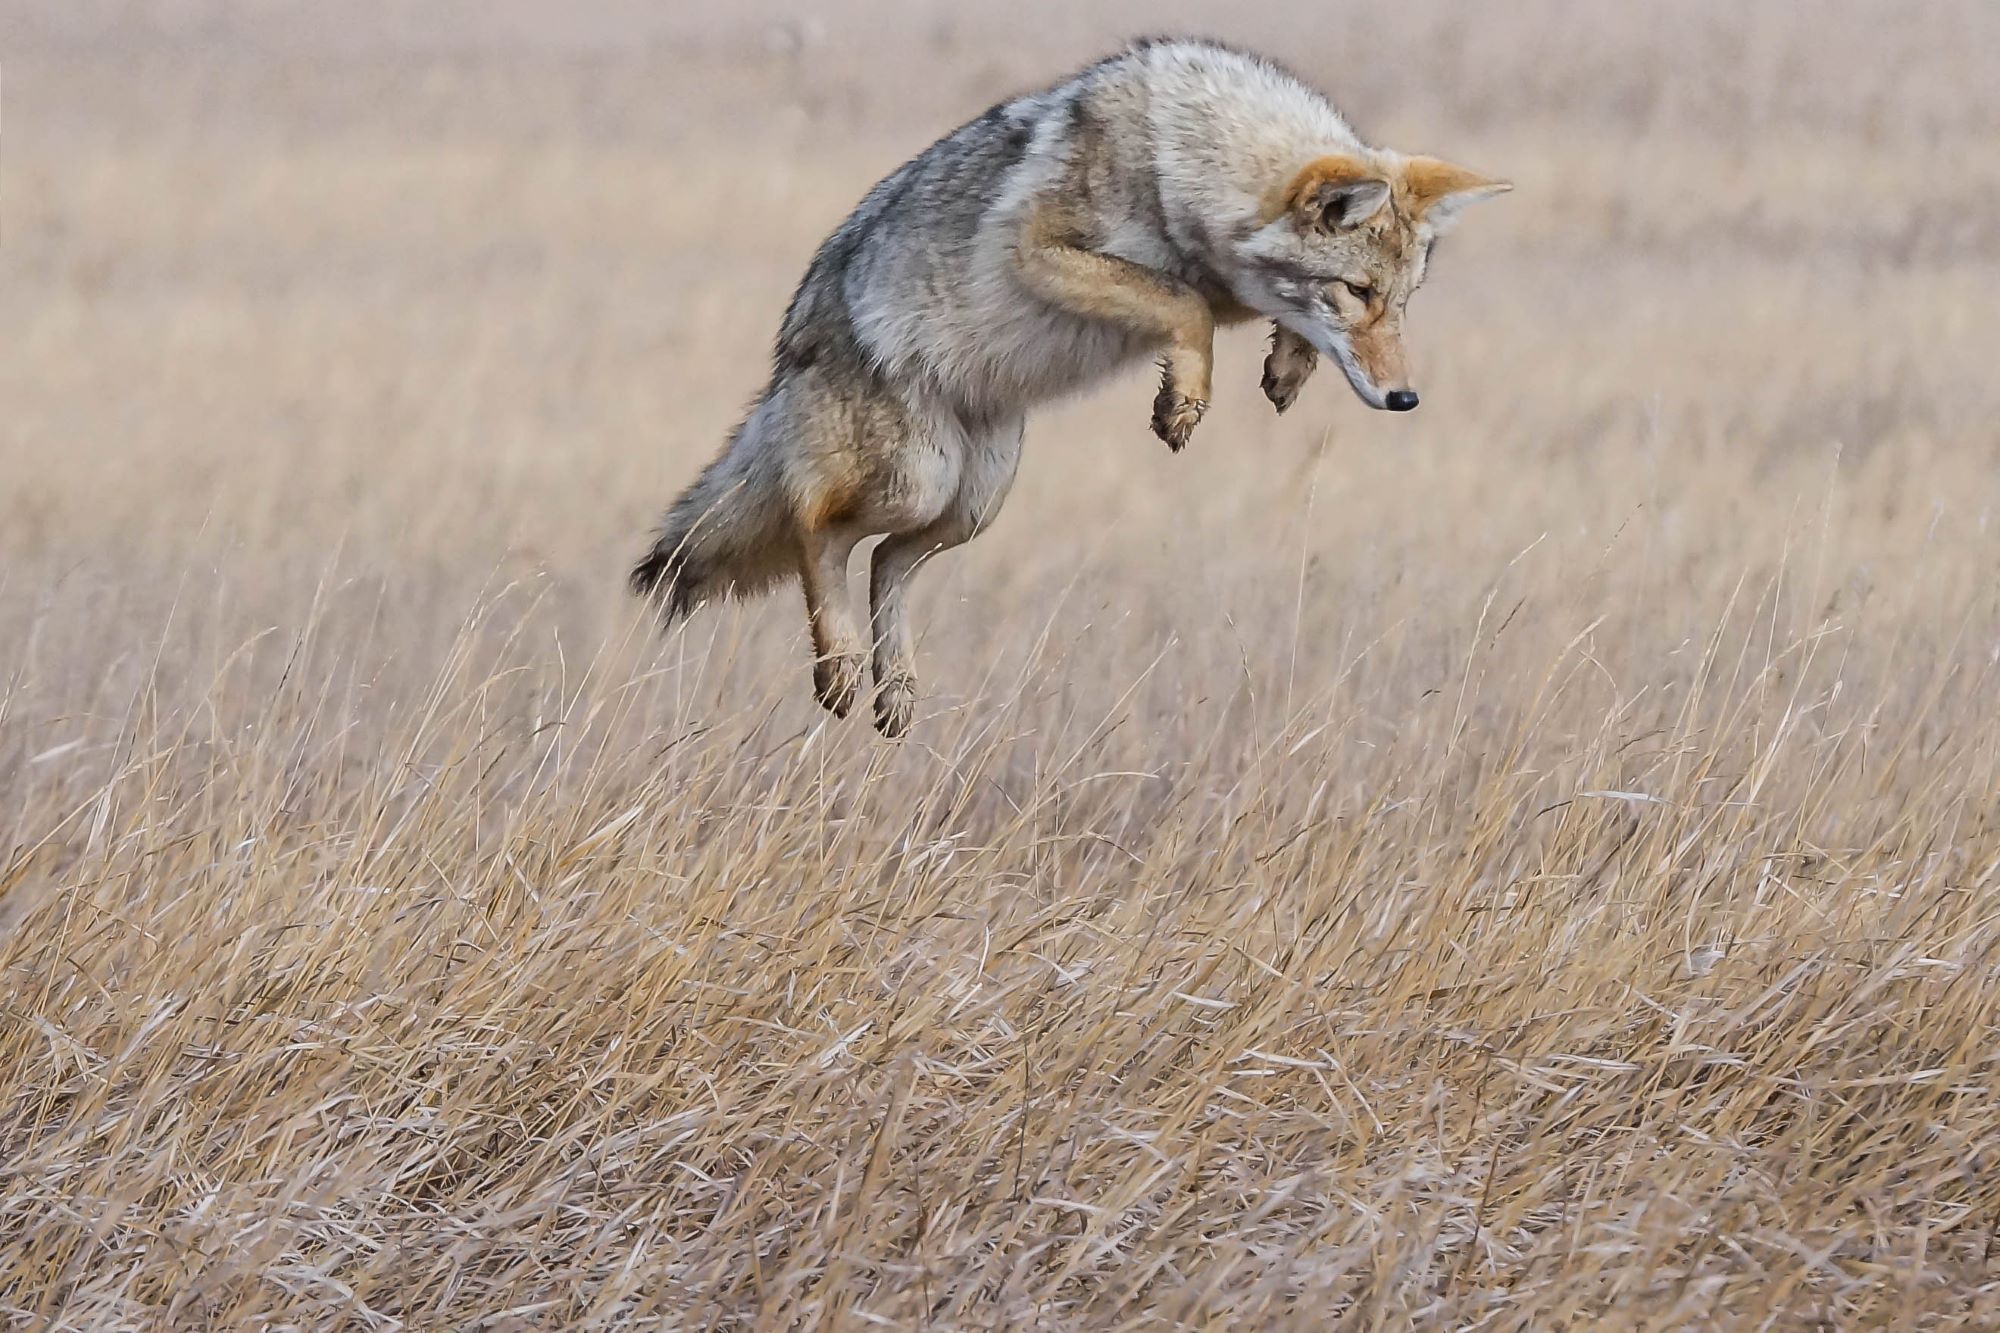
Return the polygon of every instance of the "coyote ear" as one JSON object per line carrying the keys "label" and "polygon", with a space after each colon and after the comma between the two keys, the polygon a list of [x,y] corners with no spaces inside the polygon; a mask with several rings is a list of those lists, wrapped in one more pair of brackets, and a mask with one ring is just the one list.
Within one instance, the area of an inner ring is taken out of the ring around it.
{"label": "coyote ear", "polygon": [[1329,231],[1336,231],[1355,226],[1375,215],[1388,199],[1390,191],[1388,183],[1377,180],[1363,180],[1341,185],[1322,186],[1313,208],[1320,226]]}
{"label": "coyote ear", "polygon": [[1303,225],[1333,231],[1355,226],[1376,214],[1389,198],[1389,183],[1375,175],[1367,165],[1355,158],[1333,155],[1314,160],[1294,177],[1285,190],[1286,209]]}
{"label": "coyote ear", "polygon": [[1408,200],[1410,216],[1429,224],[1434,231],[1444,231],[1468,204],[1512,190],[1511,184],[1432,157],[1413,157],[1404,162],[1400,175],[1402,188]]}

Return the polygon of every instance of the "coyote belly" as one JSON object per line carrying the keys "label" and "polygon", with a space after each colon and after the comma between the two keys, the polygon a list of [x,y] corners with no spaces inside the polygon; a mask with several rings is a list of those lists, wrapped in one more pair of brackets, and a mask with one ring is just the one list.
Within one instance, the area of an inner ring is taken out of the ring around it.
{"label": "coyote belly", "polygon": [[[1015,477],[1026,411],[1149,355],[1162,365],[1151,428],[1176,452],[1187,443],[1208,406],[1215,327],[1257,318],[1273,324],[1262,389],[1282,412],[1325,354],[1367,405],[1397,411],[1416,406],[1400,337],[1405,303],[1424,277],[1433,241],[1465,204],[1509,188],[1457,165],[1365,147],[1323,96],[1269,61],[1208,43],[1169,40],[1140,43],[1048,89],[1004,103],[945,137],[877,185],[817,251],[785,312],[766,389],[720,455],[673,504],[631,580],[672,622],[714,596],[749,596],[795,575],[804,586],[819,701],[844,716],[858,699],[872,654],[875,723],[889,737],[908,730],[917,695],[906,596],[911,573],[930,556],[975,537],[996,515]],[[858,542],[875,535],[866,626],[848,588],[847,561]]]}

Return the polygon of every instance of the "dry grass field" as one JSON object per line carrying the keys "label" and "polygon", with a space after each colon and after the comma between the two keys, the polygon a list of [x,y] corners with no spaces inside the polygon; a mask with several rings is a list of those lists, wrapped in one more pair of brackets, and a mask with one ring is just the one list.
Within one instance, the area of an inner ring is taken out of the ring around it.
{"label": "dry grass field", "polygon": [[[996,1327],[1928,1328],[2000,1322],[2000,66],[2000,11],[1980,1],[1284,6],[752,2],[721,18],[692,5],[9,0],[0,37],[0,1320],[57,1328]],[[1424,409],[1372,415],[1326,370],[1282,421],[1257,394],[1257,333],[1224,336],[1216,409],[1180,458],[1150,436],[1144,370],[1031,422],[1024,473],[997,527],[920,578],[920,720],[900,746],[815,709],[797,596],[710,611],[662,639],[623,591],[623,567],[758,386],[779,310],[812,248],[871,182],[955,122],[1140,30],[1210,30],[1288,57],[1380,142],[1447,154],[1518,183],[1447,242],[1411,315]]]}

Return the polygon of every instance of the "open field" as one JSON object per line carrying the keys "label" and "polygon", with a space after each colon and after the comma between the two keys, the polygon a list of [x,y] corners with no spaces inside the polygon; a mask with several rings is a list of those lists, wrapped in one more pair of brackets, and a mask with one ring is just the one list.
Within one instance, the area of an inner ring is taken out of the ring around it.
{"label": "open field", "polygon": [[725,20],[670,4],[12,2],[0,30],[0,1320],[58,1327],[1400,1327],[1993,1327],[2000,1317],[2000,11],[1978,0],[1605,6],[1574,0],[1263,9],[1218,31],[1288,56],[1379,142],[1449,155],[1517,182],[1446,242],[1411,316],[1423,410],[1372,415],[1326,369],[1281,421],[1257,394],[1258,334],[1224,335],[1214,411],[1180,458],[1149,435],[1146,371],[1032,421],[1022,478],[996,528],[919,576],[920,720],[900,746],[815,709],[797,595],[705,613],[662,641],[623,592],[623,567],[758,386],[778,312],[813,246],[874,180],[957,121],[1138,31],[1219,25],[1195,4],[749,4]]}

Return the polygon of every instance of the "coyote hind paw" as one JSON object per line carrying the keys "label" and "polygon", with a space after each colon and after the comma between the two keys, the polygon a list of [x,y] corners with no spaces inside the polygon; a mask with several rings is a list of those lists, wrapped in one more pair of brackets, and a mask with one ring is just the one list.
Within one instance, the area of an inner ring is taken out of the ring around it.
{"label": "coyote hind paw", "polygon": [[1163,384],[1154,401],[1151,425],[1154,432],[1173,452],[1179,452],[1188,442],[1209,406],[1206,400],[1183,396],[1170,381]]}
{"label": "coyote hind paw", "polygon": [[858,655],[835,655],[817,660],[814,664],[814,681],[816,695],[822,706],[838,717],[845,718],[851,710],[861,687],[865,659]]}
{"label": "coyote hind paw", "polygon": [[878,731],[888,739],[899,739],[907,733],[911,724],[916,698],[916,680],[906,672],[895,672],[880,683],[875,696],[875,723]]}

